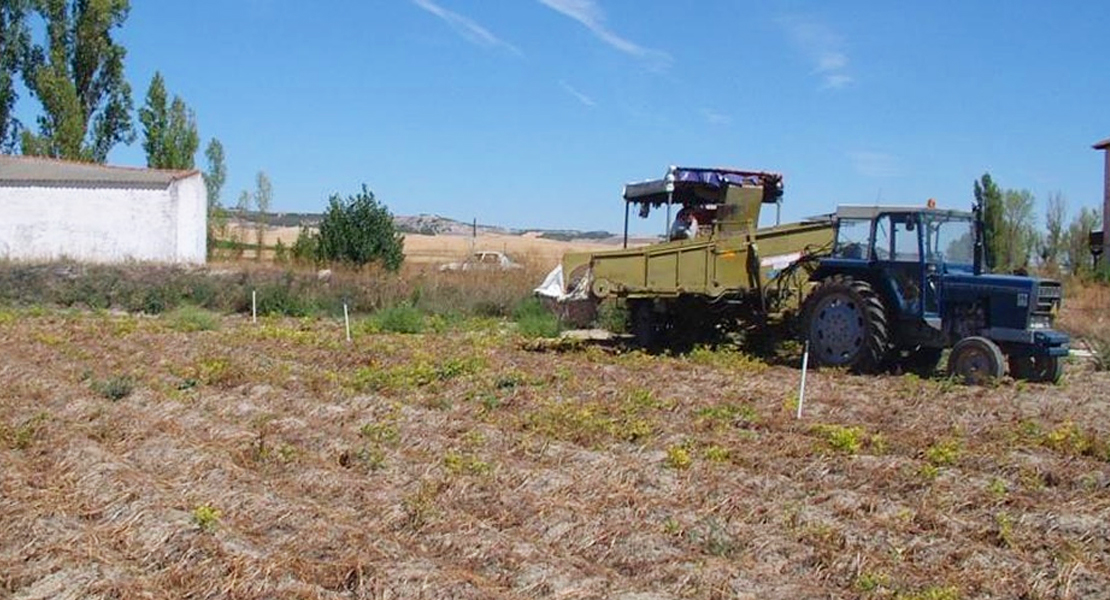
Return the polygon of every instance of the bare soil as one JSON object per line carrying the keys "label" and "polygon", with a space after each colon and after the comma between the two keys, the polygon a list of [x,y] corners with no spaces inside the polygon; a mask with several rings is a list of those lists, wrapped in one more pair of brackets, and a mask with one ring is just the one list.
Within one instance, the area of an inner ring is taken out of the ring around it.
{"label": "bare soil", "polygon": [[1059,387],[1004,381],[993,387],[971,388],[908,376],[857,377],[834,371],[810,372],[802,418],[796,419],[799,368],[764,364],[735,352],[698,351],[683,357],[654,357],[588,344],[538,352],[503,322],[473,321],[424,335],[368,334],[357,327],[351,344],[337,321],[224,319],[219,330],[189,332],[172,318],[40,310],[0,311],[0,598],[532,598],[1110,598],[1110,375],[1074,361]]}

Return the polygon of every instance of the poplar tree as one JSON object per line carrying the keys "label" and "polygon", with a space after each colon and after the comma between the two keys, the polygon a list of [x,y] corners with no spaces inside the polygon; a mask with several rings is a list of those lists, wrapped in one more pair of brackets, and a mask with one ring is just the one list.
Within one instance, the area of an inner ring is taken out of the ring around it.
{"label": "poplar tree", "polygon": [[214,138],[206,145],[205,155],[208,161],[206,170],[203,174],[208,196],[209,212],[222,207],[221,200],[222,189],[226,180],[227,174],[224,151],[222,144],[218,139]]}
{"label": "poplar tree", "polygon": [[228,215],[221,202],[222,189],[226,180],[227,172],[223,148],[218,139],[213,138],[208,144],[205,151],[205,155],[207,159],[207,167],[203,175],[207,193],[208,207],[208,248],[210,257],[214,255],[218,240],[227,237],[227,227]]}
{"label": "poplar tree", "polygon": [[254,195],[254,199],[258,214],[256,225],[256,236],[258,251],[257,249],[256,259],[261,261],[262,256],[265,234],[268,227],[269,219],[268,215],[272,202],[272,185],[270,180],[264,171],[259,171],[256,176],[256,189]]}
{"label": "poplar tree", "polygon": [[125,48],[113,41],[113,31],[121,27],[129,14],[129,0],[33,0],[33,9],[45,19],[46,42],[31,47],[24,68],[25,83],[29,91],[42,104],[43,114],[37,118],[38,132],[22,131],[22,153],[104,163],[111,149],[119,143],[130,143],[135,139],[130,115],[132,108],[131,89],[124,75]]}
{"label": "poplar tree", "polygon": [[14,117],[13,110],[17,99],[16,82],[23,67],[24,58],[30,43],[30,36],[26,21],[28,0],[0,0],[0,152],[12,152],[17,145],[21,123]]}
{"label": "poplar tree", "polygon": [[974,196],[982,211],[983,222],[984,262],[988,271],[993,271],[998,265],[1006,251],[1002,238],[1003,198],[1002,191],[992,179],[989,173],[985,173],[980,180],[974,181]]}
{"label": "poplar tree", "polygon": [[200,143],[194,114],[179,96],[175,96],[168,109],[166,104],[167,96],[164,80],[160,73],[156,72],[149,87],[144,107],[139,109],[139,117],[143,127],[144,138],[143,147],[146,152],[148,166],[153,168],[187,170],[195,167],[195,156]]}

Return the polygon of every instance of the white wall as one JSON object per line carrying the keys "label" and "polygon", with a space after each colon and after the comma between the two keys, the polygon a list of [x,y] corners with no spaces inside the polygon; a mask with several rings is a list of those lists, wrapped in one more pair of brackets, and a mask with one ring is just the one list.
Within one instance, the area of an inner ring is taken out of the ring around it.
{"label": "white wall", "polygon": [[152,189],[89,187],[0,186],[0,257],[15,259],[51,259],[66,258],[91,262],[116,262],[130,260],[176,263],[204,263],[206,256],[207,199],[202,177],[196,174],[170,184],[169,189]]}
{"label": "white wall", "polygon": [[190,177],[180,179],[171,184],[170,192],[177,207],[176,224],[177,229],[176,242],[176,262],[204,263],[207,255],[207,213],[208,209],[207,192],[202,176],[198,173]]}

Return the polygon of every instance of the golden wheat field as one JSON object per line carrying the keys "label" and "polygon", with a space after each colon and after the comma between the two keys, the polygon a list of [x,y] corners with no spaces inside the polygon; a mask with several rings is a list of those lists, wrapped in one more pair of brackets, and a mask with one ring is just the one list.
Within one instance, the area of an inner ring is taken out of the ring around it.
{"label": "golden wheat field", "polygon": [[972,388],[911,376],[858,377],[835,371],[810,372],[802,416],[797,418],[799,369],[793,364],[769,364],[732,350],[698,350],[683,356],[650,356],[615,345],[529,343],[510,323],[492,318],[430,323],[423,333],[403,336],[356,320],[351,342],[336,319],[260,319],[173,312],[156,317],[27,307],[0,313],[0,598],[712,598],[1095,598],[1110,597],[1110,375],[1079,359],[1070,363],[1062,386],[1002,381],[992,387]]}
{"label": "golden wheat field", "polygon": [[[463,259],[476,250],[491,250],[503,252],[516,262],[533,266],[550,268],[555,266],[566,252],[614,249],[616,245],[578,240],[570,242],[541,238],[538,232],[519,235],[499,234],[481,234],[475,237],[460,235],[425,235],[409,233],[404,234],[404,248],[405,258],[410,264],[429,265],[442,264]],[[295,242],[300,232],[296,227],[268,228],[264,235],[264,245],[272,247],[280,241],[288,248]],[[256,230],[250,226],[239,226],[232,224],[231,236],[240,235],[247,241],[256,240]]]}

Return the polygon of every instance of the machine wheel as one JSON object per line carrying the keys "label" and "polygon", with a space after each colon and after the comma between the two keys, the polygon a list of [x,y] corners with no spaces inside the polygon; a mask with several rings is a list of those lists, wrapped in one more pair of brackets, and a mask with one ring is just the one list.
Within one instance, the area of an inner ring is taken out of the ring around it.
{"label": "machine wheel", "polygon": [[841,275],[835,275],[826,279],[808,296],[804,307],[806,334],[812,354],[818,366],[846,367],[859,373],[874,373],[881,369],[889,349],[889,329],[884,305],[869,283]]}
{"label": "machine wheel", "polygon": [[901,365],[906,372],[910,372],[922,377],[927,377],[935,373],[943,352],[942,348],[920,347],[911,351],[901,360]]}
{"label": "machine wheel", "polygon": [[948,370],[950,374],[959,377],[966,385],[982,385],[1003,377],[1004,362],[1003,355],[999,347],[991,340],[977,336],[970,336],[958,341],[952,349],[948,361]]}
{"label": "machine wheel", "polygon": [[1010,356],[1009,361],[1009,372],[1012,377],[1033,382],[1058,383],[1063,376],[1063,362],[1056,356],[1038,356],[1034,357],[1024,356]]}

